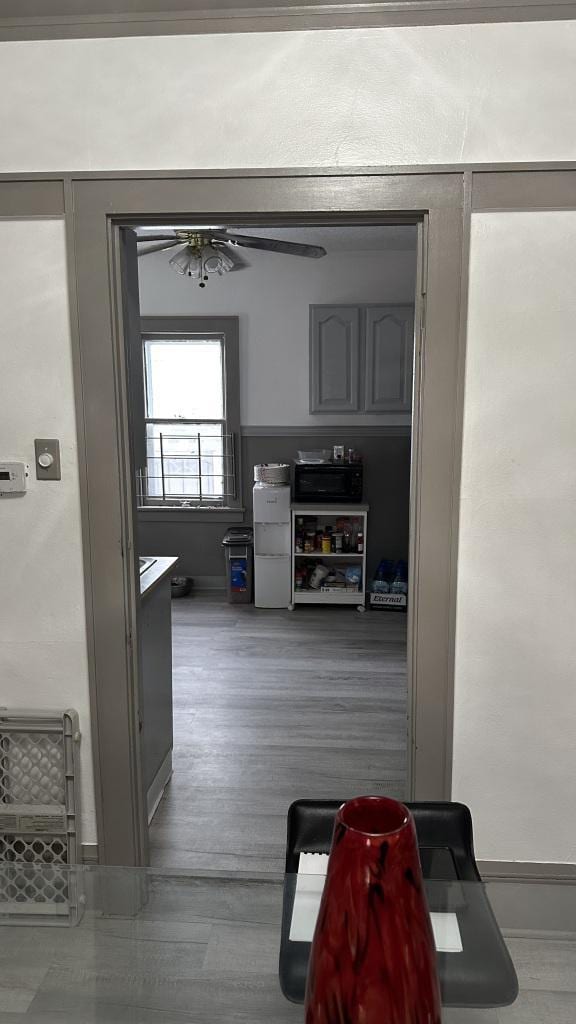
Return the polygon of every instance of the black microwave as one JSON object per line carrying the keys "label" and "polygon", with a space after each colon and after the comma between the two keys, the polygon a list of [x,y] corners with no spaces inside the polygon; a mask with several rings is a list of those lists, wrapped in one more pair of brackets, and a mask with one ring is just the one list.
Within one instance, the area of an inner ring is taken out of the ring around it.
{"label": "black microwave", "polygon": [[320,464],[304,463],[295,463],[294,484],[294,502],[309,503],[348,503],[361,502],[363,486],[363,467],[361,463],[324,463]]}

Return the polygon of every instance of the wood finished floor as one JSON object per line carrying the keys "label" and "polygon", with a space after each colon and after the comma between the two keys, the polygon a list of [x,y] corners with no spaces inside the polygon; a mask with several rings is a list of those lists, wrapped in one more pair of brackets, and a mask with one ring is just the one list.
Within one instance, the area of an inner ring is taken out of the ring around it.
{"label": "wood finished floor", "polygon": [[[94,878],[89,873],[82,883],[87,902],[78,928],[0,926],[0,1024],[250,1024],[303,1024],[304,1007],[286,1001],[280,991],[277,974],[283,887],[278,882],[151,876],[146,887],[130,869],[105,869]],[[542,931],[505,930],[506,941],[514,961],[521,989],[518,1000],[509,1007],[490,1009],[444,1009],[443,1024],[573,1024],[576,1019],[576,943],[561,926],[576,919],[576,886],[562,886],[563,914],[548,915]],[[531,885],[524,896],[517,886],[505,903],[511,928],[525,917],[524,907],[547,906],[546,886],[537,902]],[[518,900],[518,922],[510,911],[510,901]],[[487,887],[490,899],[495,885]]]}
{"label": "wood finished floor", "polygon": [[154,866],[280,876],[283,870],[287,806],[296,798],[346,798],[361,792],[375,792],[404,797],[406,766],[406,618],[402,614],[372,610],[361,616],[355,609],[306,607],[294,610],[258,610],[252,606],[228,605],[221,595],[201,595],[173,602],[174,773],[150,828],[151,862]]}

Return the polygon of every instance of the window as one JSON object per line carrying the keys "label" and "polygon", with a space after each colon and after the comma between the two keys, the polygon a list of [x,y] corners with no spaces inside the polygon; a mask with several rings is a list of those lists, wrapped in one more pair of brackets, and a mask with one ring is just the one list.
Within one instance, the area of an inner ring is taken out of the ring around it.
{"label": "window", "polygon": [[235,451],[238,428],[239,389],[238,380],[238,331],[236,318],[199,318],[175,319],[143,318],[143,346],[146,437],[146,476],[144,488],[144,505],[149,506],[177,506],[205,508],[234,508],[239,506]]}

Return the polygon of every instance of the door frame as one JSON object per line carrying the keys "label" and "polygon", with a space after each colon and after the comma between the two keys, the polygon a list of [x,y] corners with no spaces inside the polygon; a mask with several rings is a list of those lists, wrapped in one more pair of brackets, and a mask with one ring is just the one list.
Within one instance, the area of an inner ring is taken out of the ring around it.
{"label": "door frame", "polygon": [[188,174],[72,180],[73,240],[87,482],[86,542],[90,551],[92,627],[95,655],[91,682],[99,857],[101,863],[140,864],[147,861],[147,827],[139,751],[137,693],[138,578],[136,570],[134,506],[120,286],[119,226],[152,219],[158,222],[192,216],[196,221],[256,224],[373,223],[405,219],[422,222],[416,345],[416,391],[412,466],[408,669],[409,797],[420,799],[447,799],[451,791],[451,767],[454,593],[453,546],[458,494],[461,352],[461,301],[464,210],[464,177],[461,171],[426,174],[362,171],[349,173],[201,172]]}
{"label": "door frame", "polygon": [[[259,201],[280,220],[273,202],[282,203],[270,183],[285,182],[280,194],[290,193],[290,185],[301,180],[310,186],[294,194],[305,214],[314,208],[325,216],[352,209],[351,220],[399,211],[428,214],[433,244],[428,250],[428,297],[424,389],[425,397],[437,390],[447,396],[447,419],[438,424],[425,405],[421,429],[428,428],[421,451],[427,495],[433,480],[435,442],[444,446],[443,465],[451,467],[448,496],[436,496],[435,513],[444,517],[441,552],[435,555],[442,574],[437,590],[427,574],[434,561],[434,537],[428,529],[413,535],[411,592],[415,618],[410,657],[419,674],[412,691],[411,796],[449,799],[452,752],[455,608],[470,219],[475,210],[576,210],[576,164],[570,161],[386,168],[143,172],[0,173],[0,217],[13,219],[64,218],[66,222],[69,294],[77,424],[84,556],[88,657],[99,851],[101,863],[141,863],[145,852],[138,844],[138,819],[134,813],[128,689],[128,668],[133,662],[129,593],[136,585],[130,534],[123,525],[123,459],[121,405],[114,393],[118,325],[112,319],[114,280],[110,228],[117,209],[148,211],[143,202],[147,185],[176,181],[192,186],[201,179],[205,204],[210,182],[257,181]],[[444,595],[449,599],[442,620],[443,633],[433,649],[436,659],[432,675],[425,672],[432,625],[423,631],[423,612]],[[443,284],[435,278],[437,262],[449,258],[454,289],[444,313],[438,308]],[[87,290],[93,290],[93,303],[104,303],[99,322],[102,336],[87,323]],[[245,205],[232,206],[239,192],[231,187],[229,204],[205,209],[227,209],[230,218],[239,216]],[[411,505],[411,516],[422,517],[422,471],[419,467],[420,485]],[[103,187],[85,198],[78,193],[90,183]],[[100,384],[112,425],[108,424],[100,405]],[[106,691],[118,705],[106,714]],[[442,323],[448,323],[451,342],[446,348]],[[83,850],[93,861],[99,852],[91,845]],[[433,706],[434,694],[446,699],[443,707]],[[461,251],[455,253],[455,238],[461,233]],[[436,766],[436,774],[427,778],[428,765]],[[96,429],[103,427],[101,452]],[[105,649],[109,638],[115,643],[111,653]],[[130,187],[117,195],[117,183]],[[114,798],[117,785],[122,789],[120,801]],[[90,263],[98,273],[90,282]],[[73,206],[80,201],[80,221]],[[431,355],[434,372],[432,382],[429,375]],[[444,390],[438,374],[447,376]],[[426,711],[433,712],[432,729]],[[189,201],[178,209],[191,210]],[[453,327],[458,309],[458,331]],[[455,261],[461,268],[458,282]]]}

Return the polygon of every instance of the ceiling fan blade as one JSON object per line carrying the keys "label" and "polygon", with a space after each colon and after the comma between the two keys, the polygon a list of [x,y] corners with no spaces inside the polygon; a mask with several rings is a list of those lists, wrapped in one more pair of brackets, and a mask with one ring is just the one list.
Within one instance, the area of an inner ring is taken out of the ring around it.
{"label": "ceiling fan blade", "polygon": [[212,232],[211,237],[218,240],[235,242],[239,246],[283,253],[310,258],[319,258],[326,255],[326,251],[323,247],[274,239],[270,239],[233,233],[224,233]]}
{"label": "ceiling fan blade", "polygon": [[167,250],[175,246],[183,244],[181,239],[174,239],[174,238],[169,241],[160,242],[156,244],[145,247],[147,248],[139,247],[138,250],[138,257],[140,257],[148,254]]}
{"label": "ceiling fan blade", "polygon": [[137,236],[137,242],[139,243],[174,240],[179,236],[179,232],[175,230],[170,234],[161,233],[152,231],[143,235]]}

